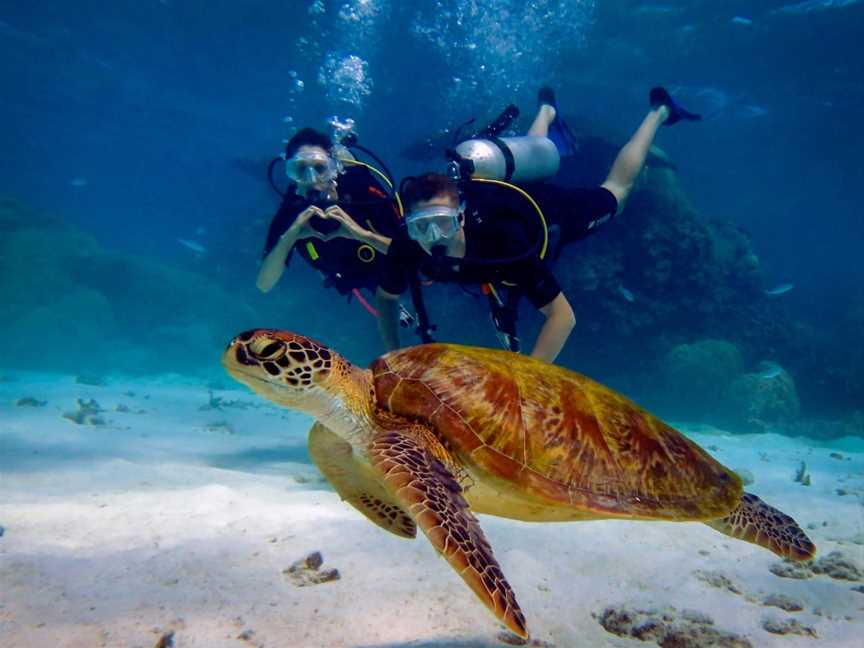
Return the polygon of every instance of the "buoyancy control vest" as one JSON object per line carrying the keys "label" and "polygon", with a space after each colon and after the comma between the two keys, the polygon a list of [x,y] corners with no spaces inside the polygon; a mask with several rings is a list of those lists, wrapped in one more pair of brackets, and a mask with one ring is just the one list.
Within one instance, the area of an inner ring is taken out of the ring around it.
{"label": "buoyancy control vest", "polygon": [[[400,217],[397,205],[372,174],[364,165],[346,166],[346,172],[338,177],[338,199],[334,201],[310,201],[289,190],[282,207],[289,209],[296,215],[313,203],[323,209],[335,204],[342,207],[360,226],[387,237],[392,237],[399,225]],[[368,244],[351,239],[340,237],[326,241],[315,238],[298,240],[295,249],[309,264],[324,276],[326,285],[346,295],[356,289],[375,285],[380,269],[380,253]]]}

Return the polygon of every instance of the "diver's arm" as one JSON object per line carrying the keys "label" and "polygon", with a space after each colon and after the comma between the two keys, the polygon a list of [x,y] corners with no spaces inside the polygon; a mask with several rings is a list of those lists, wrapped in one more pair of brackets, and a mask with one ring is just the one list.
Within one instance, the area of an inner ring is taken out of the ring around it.
{"label": "diver's arm", "polygon": [[308,226],[308,221],[315,215],[324,215],[319,207],[311,206],[301,212],[292,224],[282,235],[274,247],[263,260],[256,282],[257,288],[262,292],[267,293],[274,287],[284,272],[286,259],[298,239],[310,236],[320,236],[317,232]]}
{"label": "diver's arm", "polygon": [[376,291],[376,296],[379,314],[378,319],[379,331],[385,346],[388,351],[398,349],[400,345],[399,338],[399,295],[395,295],[387,292],[379,287]]}
{"label": "diver's arm", "polygon": [[272,289],[281,277],[284,272],[286,259],[297,240],[297,232],[292,232],[290,228],[280,237],[277,243],[263,261],[256,282],[256,286],[261,292],[266,293]]}
{"label": "diver's arm", "polygon": [[339,205],[334,205],[325,210],[326,216],[332,220],[338,221],[341,225],[340,229],[328,236],[335,237],[339,236],[352,239],[370,246],[383,254],[387,254],[391,242],[390,238],[381,235],[373,231],[365,229],[361,226],[343,209]]}
{"label": "diver's arm", "polygon": [[372,247],[383,254],[387,254],[391,243],[392,239],[379,234],[370,230],[361,229],[354,237],[355,239]]}
{"label": "diver's arm", "polygon": [[563,347],[575,324],[575,315],[569,302],[561,291],[551,302],[539,309],[547,319],[539,334],[533,350],[530,356],[553,363]]}

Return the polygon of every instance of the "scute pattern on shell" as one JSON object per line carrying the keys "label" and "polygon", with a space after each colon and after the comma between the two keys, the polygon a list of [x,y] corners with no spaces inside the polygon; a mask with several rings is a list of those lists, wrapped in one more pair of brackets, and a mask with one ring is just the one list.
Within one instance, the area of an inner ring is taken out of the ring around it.
{"label": "scute pattern on shell", "polygon": [[509,483],[513,488],[548,503],[567,505],[613,517],[682,520],[712,519],[730,514],[742,496],[741,480],[686,437],[622,396],[576,372],[509,352],[443,344],[431,344],[399,350],[382,356],[371,366],[378,405],[396,414],[431,424],[443,441],[467,464],[472,464]]}

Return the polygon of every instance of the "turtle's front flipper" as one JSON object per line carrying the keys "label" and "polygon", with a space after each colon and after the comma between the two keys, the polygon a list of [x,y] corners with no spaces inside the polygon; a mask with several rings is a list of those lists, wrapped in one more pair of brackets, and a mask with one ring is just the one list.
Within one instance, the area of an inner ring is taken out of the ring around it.
{"label": "turtle's front flipper", "polygon": [[356,459],[350,444],[320,423],[316,422],[310,430],[308,442],[310,454],[316,465],[330,482],[342,499],[349,503],[380,527],[401,537],[412,539],[416,536],[416,526],[408,513],[381,484],[377,474],[369,464]]}
{"label": "turtle's front flipper", "polygon": [[704,522],[723,534],[761,546],[782,557],[798,561],[805,561],[814,558],[816,547],[794,520],[789,516],[772,507],[753,494],[745,492],[738,507],[727,517]]}
{"label": "turtle's front flipper", "polygon": [[523,637],[527,637],[525,619],[480,527],[462,495],[462,489],[450,471],[426,448],[417,443],[412,436],[392,431],[382,431],[373,439],[369,453],[372,464],[379,470],[384,484],[407,509],[438,552],[442,554],[473,591],[494,614],[514,632]]}

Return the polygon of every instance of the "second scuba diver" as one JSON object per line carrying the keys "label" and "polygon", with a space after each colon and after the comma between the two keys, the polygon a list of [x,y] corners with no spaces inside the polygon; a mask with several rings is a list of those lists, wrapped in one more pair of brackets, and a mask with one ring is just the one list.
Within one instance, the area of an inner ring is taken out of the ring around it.
{"label": "second scuba diver", "polygon": [[[530,355],[554,363],[576,323],[574,311],[544,259],[551,233],[560,245],[581,239],[620,213],[645,162],[650,147],[661,125],[700,118],[678,106],[664,88],[654,88],[649,95],[650,109],[635,133],[619,152],[606,179],[600,186],[586,189],[568,189],[548,184],[523,185],[526,190],[492,181],[458,182],[450,177],[432,172],[406,180],[400,193],[405,210],[404,226],[396,232],[384,261],[378,289],[379,329],[388,351],[399,347],[398,297],[411,286],[413,292],[421,279],[483,285],[490,298],[497,327],[511,350],[519,350],[512,322],[498,321],[508,317],[515,320],[515,303],[506,304],[498,295],[502,287],[518,300],[523,294],[546,318]],[[558,139],[567,131],[558,114],[553,91],[544,87],[539,93],[539,111],[527,135],[553,139],[559,150],[567,143]],[[544,214],[544,238],[538,248],[526,224],[526,211]],[[507,153],[507,177],[513,177],[514,160],[512,153]],[[429,341],[428,330],[420,329],[425,341]]]}
{"label": "second scuba diver", "polygon": [[291,182],[280,207],[270,224],[256,286],[263,292],[269,292],[280,279],[295,249],[314,268],[324,276],[326,285],[334,287],[343,295],[353,294],[365,303],[359,291],[362,287],[374,291],[381,268],[381,261],[399,224],[398,207],[370,170],[374,168],[358,161],[342,146],[339,155],[330,136],[310,128],[303,128],[287,142],[285,154],[286,174]]}

